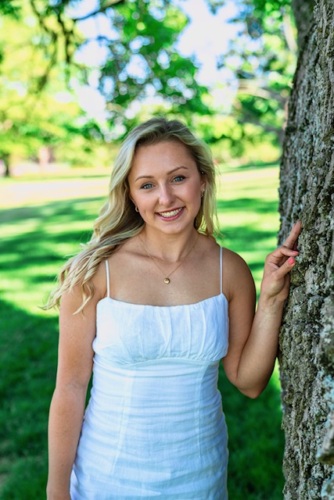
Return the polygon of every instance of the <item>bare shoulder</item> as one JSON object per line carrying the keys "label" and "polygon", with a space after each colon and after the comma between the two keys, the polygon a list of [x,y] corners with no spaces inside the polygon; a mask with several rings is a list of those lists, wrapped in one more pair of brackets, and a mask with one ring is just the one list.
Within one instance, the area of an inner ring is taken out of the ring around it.
{"label": "bare shoulder", "polygon": [[240,255],[233,251],[224,247],[223,250],[223,265],[224,287],[226,291],[226,294],[229,299],[233,299],[236,293],[240,293],[241,290],[250,293],[255,293],[255,289],[254,280],[248,265]]}
{"label": "bare shoulder", "polygon": [[245,269],[249,270],[249,268],[247,264],[243,258],[237,253],[225,247],[223,247],[224,262],[226,267],[230,268],[234,271]]}
{"label": "bare shoulder", "polygon": [[110,258],[106,257],[100,262],[97,268],[96,272],[92,278],[92,284],[94,288],[94,301],[97,302],[103,298],[107,296],[107,287],[108,289],[107,280],[108,275],[107,268],[107,261],[108,263]]}
{"label": "bare shoulder", "polygon": [[[117,246],[117,247],[108,258],[109,284],[111,296],[116,297],[121,300],[126,300],[127,298],[126,292],[129,288],[129,283],[134,284],[137,274],[141,270],[143,255],[142,250],[136,237],[131,237]],[[105,261],[102,267],[101,266],[96,276],[96,284],[105,294],[107,291],[107,283]]]}

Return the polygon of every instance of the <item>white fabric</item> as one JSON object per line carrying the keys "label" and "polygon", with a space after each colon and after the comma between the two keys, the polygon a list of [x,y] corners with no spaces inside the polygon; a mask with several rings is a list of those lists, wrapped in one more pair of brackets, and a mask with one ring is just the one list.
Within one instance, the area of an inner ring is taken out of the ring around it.
{"label": "white fabric", "polygon": [[219,361],[226,355],[228,347],[228,305],[225,296],[221,294],[193,304],[168,307],[132,304],[115,300],[107,296],[97,304],[97,334],[92,346],[95,351],[93,385],[71,478],[71,500],[111,500],[160,498],[167,499],[227,500],[226,479],[228,455],[226,426],[217,384]]}

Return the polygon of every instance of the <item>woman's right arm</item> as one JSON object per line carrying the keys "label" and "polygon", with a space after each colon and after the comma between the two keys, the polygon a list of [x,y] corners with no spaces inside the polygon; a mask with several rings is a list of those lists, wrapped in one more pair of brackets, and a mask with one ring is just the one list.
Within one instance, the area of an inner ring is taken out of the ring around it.
{"label": "woman's right arm", "polygon": [[75,457],[80,434],[85,406],[87,387],[91,376],[93,357],[92,343],[95,336],[96,322],[96,304],[99,298],[94,296],[84,308],[84,312],[73,315],[80,305],[82,300],[81,290],[77,289],[67,293],[62,297],[60,309],[58,364],[56,385],[51,404],[49,419],[49,471],[47,489],[47,500],[70,500],[69,486],[71,471]]}

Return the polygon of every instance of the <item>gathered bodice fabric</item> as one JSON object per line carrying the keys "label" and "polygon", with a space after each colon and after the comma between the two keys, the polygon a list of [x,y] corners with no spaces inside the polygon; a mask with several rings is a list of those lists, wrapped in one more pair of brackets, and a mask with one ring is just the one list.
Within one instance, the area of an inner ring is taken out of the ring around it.
{"label": "gathered bodice fabric", "polygon": [[93,384],[71,478],[71,500],[147,499],[151,498],[172,499],[223,500],[227,499],[226,484],[227,460],[227,434],[220,394],[217,387],[219,361],[226,355],[228,347],[228,303],[222,292],[218,295],[193,304],[170,306],[157,306],[133,304],[106,297],[97,304],[97,332],[93,343],[94,355]]}

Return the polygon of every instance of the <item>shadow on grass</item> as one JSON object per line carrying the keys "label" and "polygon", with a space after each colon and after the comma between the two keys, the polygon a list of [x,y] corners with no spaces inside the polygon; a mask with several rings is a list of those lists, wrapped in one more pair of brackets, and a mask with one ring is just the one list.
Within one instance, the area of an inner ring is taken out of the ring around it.
{"label": "shadow on grass", "polygon": [[[84,244],[90,239],[92,232],[74,228],[76,222],[81,226],[86,223],[87,227],[92,226],[94,220],[98,214],[98,207],[101,201],[100,197],[89,200],[85,199],[54,202],[40,206],[34,206],[4,210],[0,210],[0,223],[18,227],[17,232],[6,237],[6,232],[0,243],[0,270],[5,270],[11,267],[17,271],[34,266],[38,266],[42,274],[35,272],[31,282],[45,281],[45,277],[42,272],[43,266],[53,264],[56,269],[63,263],[66,257],[63,246],[67,244],[69,248],[80,249],[80,244]],[[30,278],[26,276],[25,278],[28,282]]]}
{"label": "shadow on grass", "polygon": [[6,294],[10,291],[15,301],[18,288],[23,288],[18,292],[25,302],[21,307],[18,301],[15,305],[4,300],[0,301],[0,362],[2,375],[0,379],[0,500],[34,500],[45,499],[45,493],[47,470],[47,423],[49,406],[55,382],[58,334],[58,319],[42,311],[35,314],[31,312],[35,306],[29,296],[31,289],[39,296],[39,287],[49,283],[49,291],[53,286],[55,275],[66,258],[66,252],[73,252],[89,239],[91,232],[85,231],[85,227],[90,227],[100,205],[100,198],[53,202],[42,206],[31,206],[0,211],[0,224],[2,224],[2,237],[0,243],[0,270],[2,278],[1,284]]}
{"label": "shadow on grass", "polygon": [[234,226],[233,229],[229,229],[224,230],[219,240],[221,245],[243,256],[248,253],[250,257],[245,259],[253,274],[253,275],[258,272],[262,273],[264,265],[264,261],[267,254],[274,250],[276,244],[269,241],[276,241],[276,230],[271,231],[267,230],[257,230],[253,229],[248,226],[238,225],[240,226]]}
{"label": "shadow on grass", "polygon": [[272,238],[275,238],[277,233],[276,229],[270,230],[257,229],[252,226],[240,224],[238,225],[234,224],[232,228],[222,228],[222,242],[229,241],[234,251],[253,251],[258,248],[265,249],[268,244],[265,243]]}
{"label": "shadow on grass", "polygon": [[222,214],[226,214],[226,215],[232,211],[239,210],[237,211],[252,212],[258,214],[275,213],[277,212],[278,204],[278,200],[269,200],[263,199],[242,197],[231,200],[217,200],[217,211]]}
{"label": "shadow on grass", "polygon": [[57,345],[57,318],[34,316],[4,301],[0,301],[0,339],[1,343],[0,360],[2,375],[0,379],[0,397],[1,401],[0,418],[0,496],[1,500],[36,500],[45,498],[45,490],[47,470],[47,423],[48,411],[55,380]]}
{"label": "shadow on grass", "polygon": [[[272,241],[276,247],[277,235],[277,227],[268,228],[264,229],[260,226],[256,226],[256,222],[248,223],[239,223],[243,219],[242,214],[256,214],[256,219],[264,221],[261,215],[277,213],[277,201],[274,201],[243,198],[237,198],[239,199],[223,201],[218,199],[217,207],[221,222],[221,230],[220,243],[238,253],[259,251],[262,255],[261,261],[249,262],[252,271],[263,268],[264,258],[268,252],[273,251]],[[224,220],[226,225],[224,227]]]}
{"label": "shadow on grass", "polygon": [[0,222],[3,223],[13,221],[18,222],[23,219],[34,219],[39,220],[49,216],[70,216],[74,214],[78,216],[86,214],[87,210],[83,208],[83,204],[88,207],[97,202],[101,202],[102,204],[104,198],[96,197],[94,198],[80,198],[72,200],[55,201],[41,205],[6,209],[0,210]]}
{"label": "shadow on grass", "polygon": [[281,412],[280,393],[273,380],[270,381],[266,389],[258,399],[252,400],[242,395],[235,387],[230,384],[221,368],[219,379],[219,388],[222,394],[223,405],[229,433],[229,454],[228,485],[229,497],[234,500],[282,500],[283,496],[282,492],[284,484],[281,464],[283,459],[284,435],[281,426]]}

